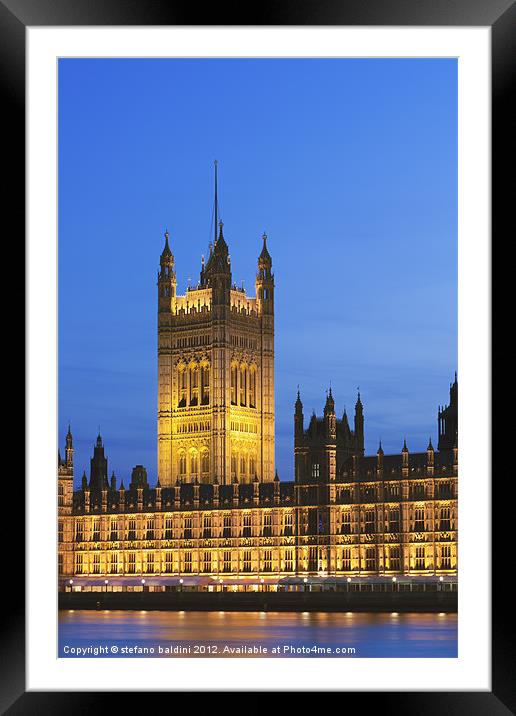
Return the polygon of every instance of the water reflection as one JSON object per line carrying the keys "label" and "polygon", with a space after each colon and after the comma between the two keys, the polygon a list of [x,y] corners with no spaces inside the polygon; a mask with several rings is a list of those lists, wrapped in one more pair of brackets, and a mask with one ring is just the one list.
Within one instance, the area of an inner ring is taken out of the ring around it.
{"label": "water reflection", "polygon": [[[457,614],[341,613],[226,612],[102,611],[75,610],[59,612],[59,656],[72,656],[77,649],[82,656],[94,656],[91,647],[104,645],[108,648],[100,656],[131,656],[143,654],[122,653],[124,646],[137,646],[155,651],[145,656],[173,656],[172,647],[177,646],[187,647],[189,652],[175,655],[197,657],[215,656],[230,657],[254,656],[261,657],[289,656],[308,657],[457,657]],[[243,647],[259,647],[259,653],[245,653],[233,651]],[[313,647],[323,649],[331,648],[333,653],[312,651],[306,654],[306,649]],[[304,647],[305,653],[284,650],[288,646],[297,649]],[[208,647],[216,647],[216,654],[205,652]],[[334,653],[335,648],[341,648],[341,654]],[[342,651],[353,647],[354,652]],[[206,648],[199,653],[199,646]]]}

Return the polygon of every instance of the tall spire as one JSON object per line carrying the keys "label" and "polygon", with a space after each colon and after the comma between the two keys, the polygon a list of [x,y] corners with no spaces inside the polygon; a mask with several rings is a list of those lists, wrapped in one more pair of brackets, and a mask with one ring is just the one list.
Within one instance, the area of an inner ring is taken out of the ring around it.
{"label": "tall spire", "polygon": [[216,159],[214,162],[214,225],[214,244],[218,243],[217,242],[218,214],[218,162]]}

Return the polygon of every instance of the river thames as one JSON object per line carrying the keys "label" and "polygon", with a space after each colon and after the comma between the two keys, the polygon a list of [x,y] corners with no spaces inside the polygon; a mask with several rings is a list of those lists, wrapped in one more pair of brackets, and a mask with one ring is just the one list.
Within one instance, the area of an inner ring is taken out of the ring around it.
{"label": "river thames", "polygon": [[289,658],[424,657],[457,657],[457,613],[401,613],[253,612],[201,612],[105,610],[59,610],[58,656],[66,658],[178,658],[243,658]]}

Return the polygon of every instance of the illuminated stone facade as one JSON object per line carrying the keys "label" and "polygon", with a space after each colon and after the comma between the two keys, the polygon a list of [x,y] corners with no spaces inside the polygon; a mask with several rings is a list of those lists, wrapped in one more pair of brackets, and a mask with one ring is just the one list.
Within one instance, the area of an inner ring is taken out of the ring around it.
{"label": "illuminated stone facade", "polygon": [[211,246],[207,264],[203,262],[198,286],[188,289],[185,296],[177,296],[174,259],[166,232],[158,279],[158,478],[162,487],[170,487],[178,482],[227,485],[236,480],[243,485],[257,478],[259,482],[272,482],[274,477],[274,280],[271,260],[264,235],[256,279],[256,297],[248,297],[245,291],[232,283],[229,251],[220,225],[217,241]]}
{"label": "illuminated stone facade", "polygon": [[313,415],[306,430],[300,394],[294,406],[295,481],[280,481],[274,471],[274,280],[265,235],[258,265],[255,299],[232,285],[229,254],[221,227],[197,286],[177,297],[174,259],[166,233],[158,278],[158,483],[151,488],[144,466],[136,465],[127,488],[112,475],[110,480],[101,435],[97,438],[88,479],[84,473],[80,489],[73,491],[73,448],[71,431],[66,435],[66,453],[58,468],[59,572],[62,584],[72,578],[164,580],[194,576],[245,583],[307,575],[359,576],[453,575],[457,574],[457,381],[450,387],[450,405],[439,410],[439,450],[435,452],[430,440],[426,452],[410,454],[405,443],[399,455],[384,455],[381,444],[376,455],[364,456],[364,413],[359,393],[352,431],[345,413],[339,421],[330,389],[322,418]]}

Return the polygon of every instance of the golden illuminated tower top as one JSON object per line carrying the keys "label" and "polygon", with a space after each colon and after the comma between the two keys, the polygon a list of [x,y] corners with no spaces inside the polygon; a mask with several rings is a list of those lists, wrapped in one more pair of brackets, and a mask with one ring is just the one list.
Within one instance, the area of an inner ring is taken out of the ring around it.
{"label": "golden illuminated tower top", "polygon": [[255,297],[247,296],[245,290],[233,284],[229,251],[223,232],[223,223],[218,221],[217,177],[215,187],[215,219],[217,232],[206,263],[203,258],[199,284],[188,288],[184,296],[177,296],[175,265],[167,231],[158,274],[158,477],[162,486],[191,482],[228,484],[233,482],[274,481],[274,277],[265,233],[258,263]]}

